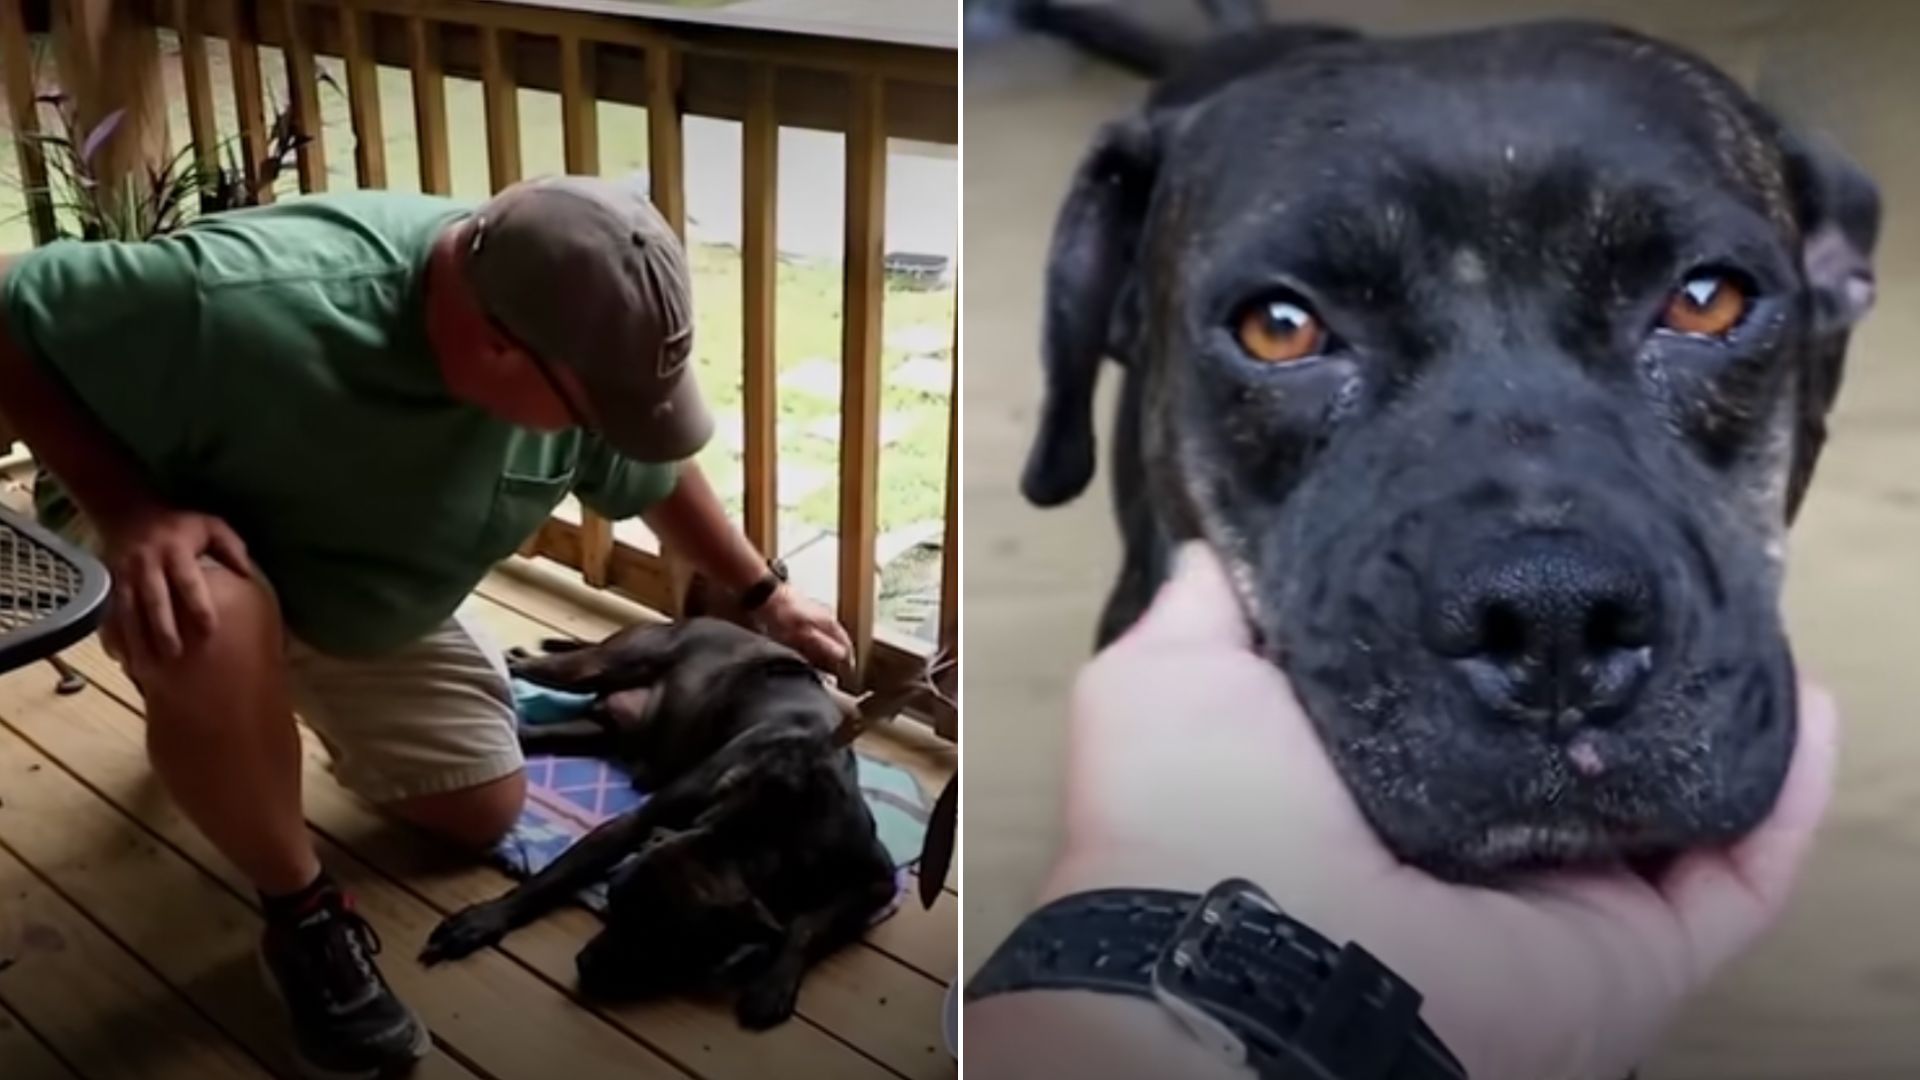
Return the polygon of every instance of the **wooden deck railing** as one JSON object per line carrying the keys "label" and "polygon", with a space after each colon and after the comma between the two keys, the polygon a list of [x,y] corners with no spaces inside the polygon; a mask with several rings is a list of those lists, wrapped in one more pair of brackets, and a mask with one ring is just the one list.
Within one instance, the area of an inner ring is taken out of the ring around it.
{"label": "wooden deck railing", "polygon": [[[486,159],[495,191],[523,176],[517,89],[528,86],[560,94],[565,168],[578,174],[599,172],[597,106],[604,101],[645,106],[651,196],[668,221],[685,237],[686,180],[682,117],[697,115],[740,121],[743,144],[742,288],[745,530],[762,550],[777,550],[775,321],[776,221],[781,126],[844,132],[845,164],[838,531],[838,615],[855,641],[861,683],[881,687],[917,672],[923,650],[876,627],[876,564],[887,144],[890,137],[951,144],[958,142],[957,56],[948,50],[614,16],[483,0],[139,0],[139,9],[178,34],[192,147],[211,166],[224,136],[217,130],[206,38],[226,39],[243,158],[249,171],[266,158],[270,131],[260,62],[263,45],[283,52],[294,122],[310,140],[298,153],[296,173],[303,193],[326,189],[328,148],[320,118],[318,56],[339,57],[344,63],[358,184],[378,188],[388,184],[377,65],[410,70],[421,190],[451,194],[452,176],[445,78],[478,78],[484,86]],[[683,578],[673,552],[647,552],[616,539],[611,523],[585,510],[579,523],[551,519],[525,549],[578,569],[589,584],[619,591],[660,610],[677,609]],[[15,131],[36,131],[27,37],[46,16],[49,0],[0,0],[0,63]],[[939,626],[941,645],[958,652],[957,435],[950,432]],[[27,140],[18,140],[25,185],[44,183],[44,166]],[[50,208],[38,200],[30,208],[38,239],[53,235]],[[935,707],[934,727],[951,738],[956,724],[950,707]],[[956,304],[951,420],[957,426],[958,340]],[[51,4],[95,8],[121,0],[50,0]]]}

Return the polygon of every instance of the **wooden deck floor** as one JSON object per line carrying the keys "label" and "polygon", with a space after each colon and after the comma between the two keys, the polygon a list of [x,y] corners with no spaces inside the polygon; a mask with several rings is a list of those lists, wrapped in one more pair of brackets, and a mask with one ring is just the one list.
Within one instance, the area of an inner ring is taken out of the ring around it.
{"label": "wooden deck floor", "polygon": [[[0,678],[0,1075],[9,1080],[208,1080],[292,1075],[279,1006],[261,984],[253,954],[260,926],[253,892],[184,820],[145,765],[139,697],[91,639],[66,655],[94,681],[83,694],[58,698],[52,669],[40,664]],[[588,1007],[573,995],[572,957],[596,925],[585,910],[566,910],[510,936],[501,949],[428,971],[412,958],[442,915],[507,887],[503,874],[451,856],[425,836],[389,822],[332,781],[310,741],[305,778],[308,821],[324,862],[352,890],[385,944],[381,968],[432,1027],[436,1049],[415,1075],[436,1080],[599,1080],[603,1078],[942,1078],[958,1071],[939,1040],[942,1001],[957,964],[956,899],[947,893],[931,912],[912,901],[861,944],[819,965],[803,987],[796,1019],[768,1033],[740,1031],[725,1005],[674,1000],[635,1006]],[[615,625],[604,613],[570,603],[521,579],[496,573],[470,605],[506,646],[556,634],[597,635]],[[862,750],[912,768],[931,797],[954,765],[950,749],[909,732],[863,738]]]}

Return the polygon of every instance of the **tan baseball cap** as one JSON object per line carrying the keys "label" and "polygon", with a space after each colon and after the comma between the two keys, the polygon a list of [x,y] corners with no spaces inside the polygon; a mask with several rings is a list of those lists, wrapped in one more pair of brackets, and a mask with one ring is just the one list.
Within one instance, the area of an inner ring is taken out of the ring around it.
{"label": "tan baseball cap", "polygon": [[585,389],[592,427],[619,453],[646,463],[680,461],[695,455],[711,438],[713,423],[691,371],[692,319],[690,277],[681,243],[645,195],[632,185],[597,178],[564,176],[522,182],[503,191],[476,211],[465,272],[482,309],[543,363],[567,366]]}

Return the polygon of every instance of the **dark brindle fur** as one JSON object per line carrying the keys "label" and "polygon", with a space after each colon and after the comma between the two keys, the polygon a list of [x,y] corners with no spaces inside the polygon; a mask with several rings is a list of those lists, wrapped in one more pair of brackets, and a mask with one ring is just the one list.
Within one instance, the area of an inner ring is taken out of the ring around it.
{"label": "dark brindle fur", "polygon": [[[1096,10],[1034,5],[1032,22],[1159,79],[1145,106],[1102,130],[1074,180],[1058,219],[1046,277],[1044,410],[1023,488],[1041,506],[1075,498],[1094,472],[1092,390],[1104,357],[1125,367],[1111,472],[1126,556],[1099,630],[1104,642],[1133,622],[1164,577],[1175,544],[1200,537],[1222,553],[1265,654],[1287,672],[1366,815],[1401,856],[1451,877],[1478,878],[1536,865],[1656,855],[1741,835],[1774,804],[1794,744],[1794,675],[1778,612],[1784,529],[1799,508],[1824,439],[1850,329],[1870,304],[1879,204],[1873,184],[1832,149],[1798,138],[1712,66],[1677,48],[1610,26],[1551,22],[1432,37],[1376,39],[1321,25],[1244,29],[1188,51]],[[1279,294],[1317,313],[1331,344],[1306,362],[1262,366],[1236,344],[1234,315]],[[1674,290],[1707,270],[1751,293],[1746,316],[1724,339],[1689,338],[1656,325]]]}
{"label": "dark brindle fur", "polygon": [[748,1028],[765,1028],[789,1018],[806,967],[826,954],[857,939],[895,895],[895,870],[859,788],[856,762],[845,737],[849,711],[798,653],[718,618],[695,618],[679,623],[630,627],[593,646],[549,641],[547,655],[513,660],[512,673],[543,686],[596,696],[587,719],[522,729],[521,742],[529,753],[608,757],[624,762],[650,798],[638,809],[601,825],[544,870],[501,897],[452,915],[435,930],[422,957],[429,962],[466,956],[554,908],[634,855],[612,878],[605,928],[577,957],[581,989],[594,997],[631,997],[663,993],[740,991],[736,1014]]}

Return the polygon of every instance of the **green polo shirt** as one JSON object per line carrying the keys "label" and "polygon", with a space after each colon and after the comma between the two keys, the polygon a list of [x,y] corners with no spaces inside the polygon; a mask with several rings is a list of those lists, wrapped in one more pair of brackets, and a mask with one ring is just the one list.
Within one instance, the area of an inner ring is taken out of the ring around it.
{"label": "green polo shirt", "polygon": [[[143,243],[61,242],[23,256],[5,282],[4,307],[13,336],[130,452],[162,499],[228,520],[277,591],[291,632],[320,651],[346,656],[379,654],[413,641],[450,616],[493,564],[525,542],[569,491],[609,518],[630,517],[673,491],[677,468],[633,463],[583,432],[541,433],[517,428],[449,395],[426,339],[422,285],[431,243],[442,227],[471,207],[445,199],[383,191],[296,199],[276,206],[208,217],[161,239]],[[72,511],[56,492],[43,504],[52,525]]]}

